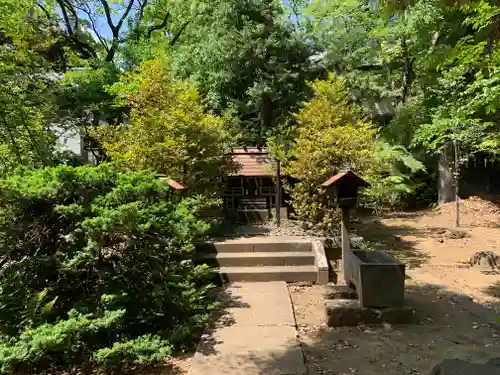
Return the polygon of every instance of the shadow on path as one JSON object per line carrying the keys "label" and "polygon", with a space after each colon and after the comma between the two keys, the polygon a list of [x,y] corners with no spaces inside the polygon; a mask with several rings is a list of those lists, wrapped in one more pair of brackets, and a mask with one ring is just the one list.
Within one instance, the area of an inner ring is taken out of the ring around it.
{"label": "shadow on path", "polygon": [[[244,302],[241,296],[234,295],[228,287],[228,285],[220,287],[217,299],[220,303],[218,310],[213,315],[211,322],[203,334],[197,349],[197,351],[202,351],[204,355],[212,355],[217,354],[215,347],[222,342],[214,337],[213,332],[217,329],[235,324],[235,320],[229,309],[240,308],[246,309],[251,307],[248,303]],[[237,286],[232,286],[233,290],[237,289]]]}
{"label": "shadow on path", "polygon": [[[482,292],[492,297],[500,299],[500,281],[496,281],[482,290]],[[496,301],[489,303],[489,307],[496,311],[500,311],[500,301],[496,299]],[[490,271],[492,272],[496,272],[495,274],[496,276],[498,271]],[[496,318],[500,318],[500,315],[499,317]]]}

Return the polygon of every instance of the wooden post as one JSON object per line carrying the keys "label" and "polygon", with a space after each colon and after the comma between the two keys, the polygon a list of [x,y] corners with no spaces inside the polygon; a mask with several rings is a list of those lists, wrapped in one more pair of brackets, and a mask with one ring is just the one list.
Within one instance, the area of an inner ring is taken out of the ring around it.
{"label": "wooden post", "polygon": [[454,140],[453,143],[454,147],[455,165],[455,198],[456,224],[455,222],[456,227],[460,227],[460,208],[459,187],[460,167],[459,160],[459,156],[458,151],[459,153],[458,145],[456,140]]}
{"label": "wooden post", "polygon": [[346,266],[346,254],[350,249],[350,241],[348,229],[349,221],[349,208],[342,208],[341,231],[341,237],[342,259],[342,273],[344,281],[347,283],[347,275],[345,274]]}
{"label": "wooden post", "polygon": [[280,227],[281,218],[280,217],[281,200],[281,196],[280,171],[281,167],[280,165],[280,161],[278,158],[277,162],[277,166],[276,185],[276,204],[275,202],[276,210],[276,221],[277,227]]}

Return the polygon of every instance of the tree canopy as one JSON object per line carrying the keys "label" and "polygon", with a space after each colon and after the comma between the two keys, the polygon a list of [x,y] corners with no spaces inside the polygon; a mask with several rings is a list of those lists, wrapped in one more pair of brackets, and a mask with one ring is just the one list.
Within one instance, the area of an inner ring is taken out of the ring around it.
{"label": "tree canopy", "polygon": [[[223,121],[223,134],[236,144],[266,145],[271,136],[283,135],[298,122],[295,115],[314,94],[307,81],[326,78],[329,71],[343,78],[348,94],[347,101],[371,121],[377,138],[391,146],[404,148],[432,167],[433,157],[442,153],[450,142],[458,143],[463,159],[481,152],[495,158],[499,150],[498,105],[498,4],[484,0],[459,3],[440,0],[415,0],[408,2],[367,2],[363,0],[299,0],[283,2],[276,0],[180,0],[44,0],[1,3],[0,32],[2,95],[4,102],[0,133],[5,141],[2,147],[2,169],[6,170],[18,164],[37,166],[50,165],[55,159],[57,129],[70,127],[91,139],[90,129],[105,122],[126,133],[127,126],[120,126],[130,111],[137,120],[138,112],[151,107],[143,101],[140,109],[130,101],[120,101],[120,88],[129,77],[144,77],[143,63],[157,60],[159,56],[168,56],[168,80],[160,79],[167,86],[184,85],[186,92],[197,94],[185,104],[196,109],[191,113]],[[94,139],[102,161],[110,158],[98,140]]]}
{"label": "tree canopy", "polygon": [[194,191],[200,192],[215,189],[220,185],[222,177],[229,171],[230,165],[229,155],[230,139],[225,128],[225,119],[206,112],[197,89],[190,81],[172,79],[166,58],[159,58],[142,63],[137,72],[123,75],[120,81],[108,90],[117,96],[117,105],[131,106],[129,122],[116,126],[112,125],[96,129],[97,136],[101,139],[105,150],[112,159],[131,170],[152,169],[183,183]]}
{"label": "tree canopy", "polygon": [[291,114],[309,94],[306,80],[313,78],[314,70],[310,60],[315,51],[313,46],[305,41],[300,33],[291,22],[286,20],[283,5],[274,0],[218,0],[205,3],[205,9],[201,16],[195,18],[181,39],[179,46],[172,52],[172,59],[175,71],[182,77],[189,77],[195,80],[206,97],[209,107],[219,113],[228,112],[232,113],[239,119],[236,134],[244,143],[264,145],[267,133],[288,119]]}

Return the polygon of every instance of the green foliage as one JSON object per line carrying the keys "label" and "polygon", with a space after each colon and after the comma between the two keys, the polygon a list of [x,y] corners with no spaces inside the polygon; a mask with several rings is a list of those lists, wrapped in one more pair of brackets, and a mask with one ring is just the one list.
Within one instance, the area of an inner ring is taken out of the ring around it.
{"label": "green foliage", "polygon": [[310,84],[316,95],[306,103],[296,116],[297,125],[289,128],[284,139],[275,139],[269,144],[275,156],[283,161],[283,170],[298,181],[286,187],[290,193],[292,206],[298,218],[319,230],[330,232],[338,229],[339,214],[327,192],[321,184],[333,175],[341,171],[350,170],[364,178],[371,184],[370,188],[363,191],[361,204],[372,208],[377,212],[387,207],[395,207],[405,195],[412,193],[414,186],[411,182],[411,177],[414,173],[424,170],[422,163],[417,160],[402,146],[393,146],[376,139],[376,132],[371,123],[364,119],[360,111],[348,103],[348,93],[345,80],[330,73],[328,80],[316,80]]}
{"label": "green foliage", "polygon": [[42,368],[47,367],[54,363],[59,364],[70,363],[83,359],[86,349],[86,341],[113,328],[122,320],[125,310],[105,311],[102,317],[91,314],[81,314],[71,310],[68,314],[68,318],[53,324],[44,324],[32,329],[25,329],[18,337],[5,340],[0,347],[0,372],[5,373],[13,373],[27,371],[33,368]]}
{"label": "green foliage", "polygon": [[101,129],[98,133],[108,154],[113,160],[130,169],[142,169],[149,168],[165,174],[182,183],[195,192],[212,192],[217,190],[225,173],[231,165],[228,155],[230,144],[230,138],[226,130],[224,118],[206,112],[197,90],[191,82],[173,79],[168,69],[167,61],[161,57],[142,64],[137,72],[124,75],[120,81],[111,88],[111,92],[117,95],[118,104],[131,106],[130,123]]}
{"label": "green foliage", "polygon": [[446,143],[454,140],[458,142],[462,153],[466,155],[482,152],[497,154],[499,149],[497,104],[498,84],[498,32],[499,11],[496,2],[481,0],[458,4],[437,0],[419,0],[408,3],[383,3],[367,6],[361,1],[348,2],[342,1],[327,2],[313,1],[307,10],[312,20],[314,38],[326,51],[325,64],[331,69],[342,72],[356,100],[365,105],[366,113],[378,121],[383,135],[389,143],[402,145],[418,151],[423,149],[428,153],[440,153]]}
{"label": "green foliage", "polygon": [[105,364],[109,367],[113,368],[120,367],[122,361],[131,362],[141,364],[145,364],[155,362],[159,362],[167,356],[172,354],[172,348],[170,343],[160,337],[148,334],[126,342],[115,342],[111,348],[105,348],[97,350],[94,355],[94,359],[96,362]]}
{"label": "green foliage", "polygon": [[53,90],[50,80],[42,76],[43,68],[40,61],[21,46],[16,50],[0,46],[0,174],[13,169],[20,165],[31,166],[42,166],[51,164],[52,140],[52,135],[45,124],[53,118],[53,105],[51,98]]}
{"label": "green foliage", "polygon": [[424,165],[413,156],[402,146],[395,146],[379,140],[376,145],[375,156],[376,161],[367,172],[366,178],[371,184],[370,188],[361,191],[361,202],[365,207],[369,207],[373,209],[374,214],[379,215],[386,209],[395,209],[400,207],[404,199],[415,192],[417,186],[412,180],[412,176],[419,172],[425,171]]}
{"label": "green foliage", "polygon": [[147,172],[120,172],[109,166],[104,165],[97,167],[61,167],[38,170],[21,170],[0,181],[0,246],[2,253],[0,292],[0,364],[2,371],[14,373],[56,365],[67,366],[89,361],[99,362],[112,366],[155,361],[174,350],[190,345],[193,335],[204,326],[215,304],[211,296],[210,273],[205,267],[193,265],[188,259],[195,240],[208,229],[208,225],[199,219],[204,209],[199,201],[189,199],[175,203],[168,200],[170,188]]}
{"label": "green foliage", "polygon": [[500,151],[498,119],[498,104],[497,95],[500,91],[499,81],[497,72],[500,55],[495,45],[492,51],[485,55],[484,51],[488,48],[486,41],[476,39],[466,35],[457,43],[454,53],[450,55],[447,61],[447,68],[442,74],[433,88],[433,94],[436,98],[437,105],[431,109],[431,120],[424,124],[415,132],[414,145],[423,146],[431,152],[440,152],[446,143],[450,141],[457,141],[464,156],[468,156],[480,152],[496,154]]}
{"label": "green foliage", "polygon": [[231,112],[238,118],[234,131],[242,144],[265,144],[266,133],[289,119],[291,114],[309,94],[306,80],[313,78],[314,68],[309,59],[315,52],[311,47],[293,27],[293,23],[285,21],[283,7],[278,0],[215,0],[202,3],[180,42],[172,52],[171,56],[175,73],[184,78],[189,77],[197,83],[202,93],[206,95],[209,108],[219,113]]}
{"label": "green foliage", "polygon": [[61,108],[73,113],[74,117],[82,116],[86,113],[100,113],[104,115],[103,111],[107,109],[113,104],[114,97],[107,92],[106,88],[119,80],[119,72],[114,65],[109,63],[94,69],[78,70],[66,73],[62,82],[63,91],[60,94]]}
{"label": "green foliage", "polygon": [[[338,215],[321,184],[334,174],[346,169],[352,170],[364,177],[375,162],[375,132],[370,123],[364,120],[356,110],[348,104],[348,93],[344,80],[331,74],[327,81],[317,80],[310,84],[316,95],[296,115],[297,125],[292,128],[291,133],[293,140],[286,151],[281,150],[284,171],[300,181],[287,188],[291,196],[293,207],[298,218],[321,230],[330,231],[337,230]],[[271,147],[276,149],[283,142]]]}

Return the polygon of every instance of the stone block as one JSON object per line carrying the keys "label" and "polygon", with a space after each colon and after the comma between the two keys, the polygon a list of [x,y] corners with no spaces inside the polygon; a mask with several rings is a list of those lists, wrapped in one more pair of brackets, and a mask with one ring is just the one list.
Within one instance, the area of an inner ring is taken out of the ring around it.
{"label": "stone block", "polygon": [[300,347],[292,347],[283,346],[275,348],[241,349],[227,353],[219,353],[215,355],[200,355],[196,353],[193,359],[189,375],[260,375],[264,374],[269,375],[305,375],[307,372],[304,362],[302,351]]}
{"label": "stone block", "polygon": [[351,326],[361,324],[359,323],[373,324],[378,322],[377,313],[375,309],[368,309],[361,307],[358,300],[348,300],[339,299],[335,300],[327,300],[325,303],[325,307],[327,323],[328,327],[345,326]]}
{"label": "stone block", "polygon": [[330,279],[330,275],[328,269],[326,270],[318,270],[316,284],[319,285],[326,285]]}
{"label": "stone block", "polygon": [[310,252],[312,248],[311,241],[300,241],[298,240],[294,241],[290,241],[282,240],[278,242],[276,241],[271,241],[253,242],[253,252],[266,252],[270,251],[283,252],[289,251],[296,252],[302,251],[306,252]]}
{"label": "stone block", "polygon": [[329,268],[328,263],[323,244],[321,241],[317,240],[311,243],[311,249],[314,255],[315,260],[315,264],[318,271],[317,279],[316,281],[318,285],[326,285],[329,281]]}
{"label": "stone block", "polygon": [[265,223],[269,220],[271,216],[269,211],[266,209],[247,209],[243,210],[237,210],[237,220],[242,223],[254,224],[258,224]]}
{"label": "stone block", "polygon": [[344,284],[329,284],[325,286],[324,297],[326,299],[357,299],[358,297],[356,290],[353,289]]}
{"label": "stone block", "polygon": [[413,310],[409,307],[391,308],[379,309],[362,307],[358,300],[346,299],[337,299],[335,300],[325,300],[325,308],[327,325],[331,327],[342,326],[349,326],[361,324],[380,324],[384,323],[399,324],[405,324],[412,323],[414,315]]}
{"label": "stone block", "polygon": [[357,292],[360,300],[361,306],[366,307],[380,308],[393,307],[402,307],[404,303],[405,265],[397,260],[387,253],[382,251],[368,250],[350,250],[346,252],[345,267],[345,273],[348,284],[355,286]]}
{"label": "stone block", "polygon": [[491,366],[487,364],[477,364],[471,363],[457,359],[447,359],[437,365],[431,370],[430,375],[500,375],[500,367],[496,366]]}
{"label": "stone block", "polygon": [[[236,252],[240,253],[241,252],[252,252],[253,250],[253,244],[234,242],[229,241],[227,242],[219,242],[211,244],[213,251],[217,253]],[[210,244],[206,244],[206,246],[210,246]]]}
{"label": "stone block", "polygon": [[403,306],[404,307],[390,308],[378,309],[378,319],[380,323],[403,324],[408,324],[413,322],[414,318],[414,311],[411,307],[407,307]]}

